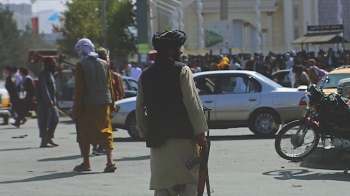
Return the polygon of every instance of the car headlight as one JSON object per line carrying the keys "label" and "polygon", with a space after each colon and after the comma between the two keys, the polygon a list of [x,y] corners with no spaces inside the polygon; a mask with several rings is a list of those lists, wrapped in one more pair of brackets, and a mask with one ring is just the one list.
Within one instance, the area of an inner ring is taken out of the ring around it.
{"label": "car headlight", "polygon": [[119,112],[120,110],[120,106],[116,106],[114,112]]}

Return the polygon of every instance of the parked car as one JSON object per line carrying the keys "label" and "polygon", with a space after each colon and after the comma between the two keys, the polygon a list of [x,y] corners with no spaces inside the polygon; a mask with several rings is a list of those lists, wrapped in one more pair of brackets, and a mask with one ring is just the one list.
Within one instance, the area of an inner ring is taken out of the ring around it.
{"label": "parked car", "polygon": [[9,116],[11,116],[9,109],[10,111],[10,98],[8,92],[3,84],[0,84],[0,98],[1,102],[0,107],[0,117]]}
{"label": "parked car", "polygon": [[[346,67],[342,68],[338,68],[335,70],[330,72],[322,78],[328,77],[329,78],[329,82],[324,84],[323,89],[323,92],[327,95],[331,94],[332,93],[337,93],[337,89],[339,81],[346,78],[350,78],[350,68]],[[322,85],[323,85],[323,81],[322,80],[316,85],[319,87]]]}
{"label": "parked car", "polygon": [[4,108],[9,108],[10,106],[10,98],[8,92],[3,84],[0,84],[0,90],[1,100],[0,98],[1,102],[1,107]]}
{"label": "parked car", "polygon": [[[58,101],[58,108],[65,111],[72,109],[73,105],[74,90],[75,82],[75,77],[73,77],[70,79],[63,85],[61,94]],[[132,78],[124,76],[120,76],[122,77],[124,92],[124,97],[127,98],[136,96],[138,86],[137,81]]]}
{"label": "parked car", "polygon": [[[306,103],[304,99],[304,91],[300,91],[296,88],[285,88],[268,78],[256,72],[241,70],[232,70],[228,71],[212,71],[197,73],[193,76],[198,89],[200,98],[204,106],[212,109],[210,123],[210,128],[225,128],[248,127],[255,134],[261,136],[269,136],[273,135],[278,131],[280,124],[284,124],[299,118],[305,110]],[[116,107],[120,110],[112,113],[112,125],[117,128],[126,129],[131,137],[135,138],[139,137],[138,129],[135,115],[136,101],[136,97],[121,100],[116,102]]]}
{"label": "parked car", "polygon": [[343,78],[345,79],[341,79],[338,83],[337,89],[337,93],[343,97],[348,98],[349,100],[350,96],[350,78]]}

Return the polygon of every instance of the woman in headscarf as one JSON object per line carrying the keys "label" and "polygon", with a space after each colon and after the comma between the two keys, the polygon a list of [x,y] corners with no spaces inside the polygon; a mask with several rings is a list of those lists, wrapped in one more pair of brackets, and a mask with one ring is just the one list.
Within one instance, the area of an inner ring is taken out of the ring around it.
{"label": "woman in headscarf", "polygon": [[83,163],[75,167],[73,171],[91,171],[89,156],[90,154],[90,145],[100,145],[103,149],[104,147],[107,158],[107,163],[104,172],[114,172],[116,169],[112,156],[113,142],[113,138],[110,114],[114,109],[115,95],[113,91],[113,86],[108,64],[105,60],[99,59],[92,42],[88,39],[80,39],[74,48],[81,58],[81,59],[76,66],[76,81],[74,91],[74,113],[76,121],[77,138],[83,159]]}
{"label": "woman in headscarf", "polygon": [[229,66],[229,59],[227,57],[223,57],[220,63],[219,64],[219,69],[222,70],[227,70],[226,67]]}

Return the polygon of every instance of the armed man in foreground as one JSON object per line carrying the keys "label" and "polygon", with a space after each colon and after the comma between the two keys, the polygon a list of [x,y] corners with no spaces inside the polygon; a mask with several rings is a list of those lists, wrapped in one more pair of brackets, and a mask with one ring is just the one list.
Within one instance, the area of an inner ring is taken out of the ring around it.
{"label": "armed man in foreground", "polygon": [[158,53],[154,65],[150,66],[147,70],[143,72],[138,83],[139,87],[137,97],[136,116],[139,128],[140,136],[146,139],[146,146],[151,149],[151,156],[150,160],[151,168],[151,176],[150,189],[155,191],[155,196],[174,196],[172,195],[191,196],[196,195],[197,190],[198,172],[198,166],[188,171],[185,165],[188,160],[199,155],[199,149],[198,145],[207,148],[207,144],[204,132],[208,131],[202,105],[197,92],[190,68],[184,64],[179,62],[181,53],[181,46],[186,42],[186,33],[176,30],[174,31],[167,31],[155,34],[152,39],[153,47]]}

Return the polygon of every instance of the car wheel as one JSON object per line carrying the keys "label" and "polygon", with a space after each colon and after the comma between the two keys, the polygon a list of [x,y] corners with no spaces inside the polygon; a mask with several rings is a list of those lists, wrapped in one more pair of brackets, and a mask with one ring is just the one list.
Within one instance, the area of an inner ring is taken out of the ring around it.
{"label": "car wheel", "polygon": [[262,136],[266,136],[266,137],[275,135],[278,130],[280,125],[278,122],[278,114],[276,114],[276,112],[269,110],[262,110],[255,112],[252,116],[250,121],[249,122],[249,128],[255,135]]}
{"label": "car wheel", "polygon": [[140,137],[137,123],[135,113],[134,113],[128,118],[127,123],[127,128],[128,134],[129,134],[131,138],[138,139],[140,139]]}

